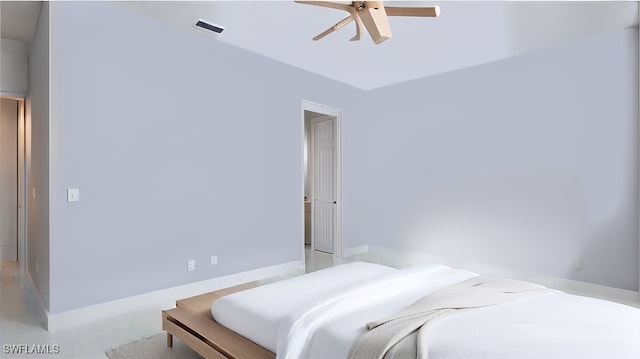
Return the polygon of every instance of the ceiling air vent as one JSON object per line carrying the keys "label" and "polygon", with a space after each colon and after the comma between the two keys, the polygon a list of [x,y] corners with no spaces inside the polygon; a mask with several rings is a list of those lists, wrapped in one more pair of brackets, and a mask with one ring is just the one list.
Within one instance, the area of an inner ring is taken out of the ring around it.
{"label": "ceiling air vent", "polygon": [[200,19],[193,26],[195,29],[201,31],[210,35],[217,36],[224,31],[225,28],[219,25],[214,24],[208,21]]}

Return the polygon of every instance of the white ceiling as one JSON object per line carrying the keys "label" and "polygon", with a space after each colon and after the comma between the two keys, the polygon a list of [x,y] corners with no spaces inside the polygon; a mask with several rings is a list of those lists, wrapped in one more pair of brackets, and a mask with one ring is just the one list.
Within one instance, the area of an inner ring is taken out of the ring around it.
{"label": "white ceiling", "polygon": [[225,31],[215,41],[222,41],[365,90],[484,63],[586,36],[638,25],[638,2],[619,2],[457,2],[393,1],[395,6],[427,6],[438,4],[442,15],[438,18],[411,18],[401,17],[389,18],[394,37],[379,45],[375,45],[366,33],[358,43],[348,41],[356,32],[353,24],[315,43],[311,38],[346,16],[343,11],[299,4],[289,1],[217,1],[206,3],[173,3],[169,2],[128,4],[131,8],[171,25],[185,28],[196,19],[201,18],[226,27]]}
{"label": "white ceiling", "polygon": [[[202,36],[190,27],[198,19],[205,19],[225,27],[223,34],[213,41],[222,41],[350,85],[366,90],[497,60],[588,36],[638,25],[638,1],[588,2],[537,2],[477,1],[467,2],[385,1],[396,6],[441,6],[440,18],[389,18],[394,38],[375,46],[366,33],[359,42],[347,41],[356,32],[353,23],[315,43],[311,38],[346,16],[342,11],[299,4],[289,1],[195,1],[156,2],[142,1],[138,2],[117,2],[122,6],[170,26]],[[14,3],[2,1],[2,37],[14,31],[33,34],[33,9],[38,2],[24,2]],[[32,9],[18,11],[20,3]],[[23,28],[32,22],[31,31]]]}

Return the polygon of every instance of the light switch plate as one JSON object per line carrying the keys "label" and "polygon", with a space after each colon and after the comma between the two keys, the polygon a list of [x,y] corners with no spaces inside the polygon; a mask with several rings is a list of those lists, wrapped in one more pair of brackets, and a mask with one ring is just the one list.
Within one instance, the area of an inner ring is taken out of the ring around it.
{"label": "light switch plate", "polygon": [[67,191],[67,201],[70,202],[75,202],[79,201],[79,188],[68,188]]}

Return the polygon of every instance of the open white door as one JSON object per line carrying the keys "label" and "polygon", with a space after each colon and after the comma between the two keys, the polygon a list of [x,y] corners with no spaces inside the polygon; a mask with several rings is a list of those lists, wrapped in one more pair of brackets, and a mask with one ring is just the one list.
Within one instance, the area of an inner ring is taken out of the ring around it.
{"label": "open white door", "polygon": [[313,151],[313,199],[312,203],[313,225],[313,249],[332,254],[334,253],[334,239],[336,235],[336,228],[337,216],[336,205],[337,201],[336,190],[336,118],[332,116],[324,116],[313,119],[312,125]]}
{"label": "open white door", "polygon": [[0,187],[3,189],[0,192],[0,261],[17,261],[18,245],[18,141],[18,101],[11,99],[1,99],[0,110],[1,108],[0,125]]}

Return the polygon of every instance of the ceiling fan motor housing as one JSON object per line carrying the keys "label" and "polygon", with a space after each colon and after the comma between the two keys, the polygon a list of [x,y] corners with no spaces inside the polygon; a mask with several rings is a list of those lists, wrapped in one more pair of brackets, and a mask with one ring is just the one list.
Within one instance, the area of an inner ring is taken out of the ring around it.
{"label": "ceiling fan motor housing", "polygon": [[392,37],[391,31],[384,6],[381,1],[365,1],[363,7],[358,7],[358,14],[361,18],[364,25],[375,43],[378,44]]}

